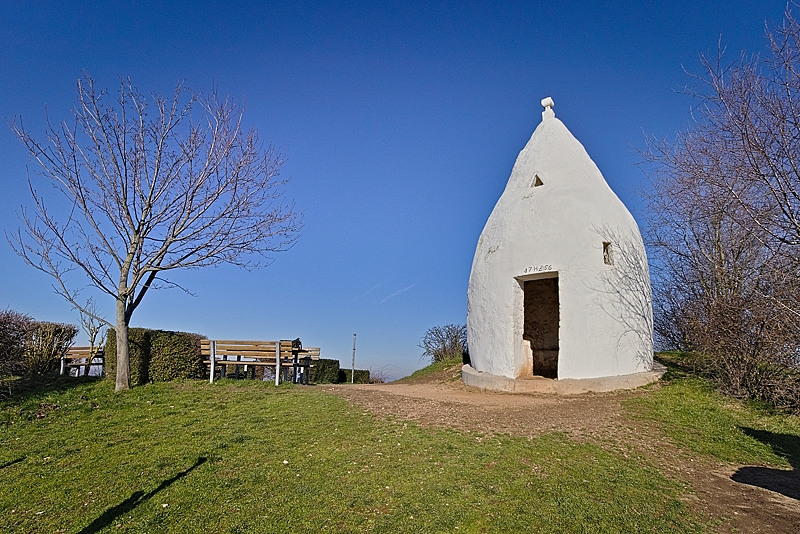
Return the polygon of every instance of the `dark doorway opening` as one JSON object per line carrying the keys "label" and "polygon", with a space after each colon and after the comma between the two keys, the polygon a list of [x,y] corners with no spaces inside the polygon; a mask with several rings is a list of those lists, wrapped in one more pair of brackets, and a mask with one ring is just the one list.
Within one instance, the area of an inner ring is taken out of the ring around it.
{"label": "dark doorway opening", "polygon": [[532,349],[533,359],[532,371],[534,375],[550,378],[557,378],[558,372],[559,330],[559,312],[558,277],[544,279],[525,281],[523,286],[524,294],[524,326],[523,339],[528,340]]}

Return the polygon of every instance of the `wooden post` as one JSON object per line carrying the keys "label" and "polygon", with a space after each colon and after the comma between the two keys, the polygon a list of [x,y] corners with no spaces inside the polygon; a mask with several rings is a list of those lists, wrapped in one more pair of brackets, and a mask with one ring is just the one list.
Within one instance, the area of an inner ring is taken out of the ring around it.
{"label": "wooden post", "polygon": [[275,342],[276,346],[276,351],[275,349],[276,357],[275,385],[277,386],[279,385],[281,368],[281,364],[280,359],[281,359],[280,350],[280,340]]}
{"label": "wooden post", "polygon": [[213,384],[215,374],[216,352],[216,344],[215,340],[211,340],[210,343],[210,383]]}

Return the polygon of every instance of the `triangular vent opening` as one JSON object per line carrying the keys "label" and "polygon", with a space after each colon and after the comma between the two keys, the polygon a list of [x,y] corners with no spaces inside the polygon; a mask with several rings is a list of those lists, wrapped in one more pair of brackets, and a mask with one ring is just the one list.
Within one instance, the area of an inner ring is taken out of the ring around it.
{"label": "triangular vent opening", "polygon": [[540,178],[537,173],[537,175],[534,176],[534,181],[533,186],[535,187],[542,186],[543,184],[542,180]]}

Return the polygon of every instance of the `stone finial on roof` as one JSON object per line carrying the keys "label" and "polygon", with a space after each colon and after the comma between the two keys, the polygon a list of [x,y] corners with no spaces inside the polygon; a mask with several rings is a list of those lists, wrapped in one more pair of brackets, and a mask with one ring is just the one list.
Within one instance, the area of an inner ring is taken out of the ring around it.
{"label": "stone finial on roof", "polygon": [[554,103],[553,99],[548,96],[541,101],[541,105],[546,109],[542,113],[542,117],[543,119],[547,118],[551,118],[555,117],[554,110],[553,112]]}

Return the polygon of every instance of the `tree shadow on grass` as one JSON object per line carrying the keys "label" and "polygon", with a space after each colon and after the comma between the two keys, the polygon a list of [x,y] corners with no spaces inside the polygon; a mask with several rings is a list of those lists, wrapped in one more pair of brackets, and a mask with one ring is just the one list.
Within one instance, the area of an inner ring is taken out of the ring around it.
{"label": "tree shadow on grass", "polygon": [[698,362],[690,353],[676,352],[656,352],[654,355],[654,361],[661,363],[667,367],[667,371],[662,379],[666,382],[676,379],[699,375]]}
{"label": "tree shadow on grass", "polygon": [[189,474],[193,470],[207,461],[207,457],[199,457],[192,466],[169,479],[165,480],[156,488],[147,493],[140,490],[135,492],[119,504],[106,510],[90,524],[80,531],[79,534],[86,534],[97,533],[111,524],[119,517],[131,511],[140,504],[148,500],[161,491],[168,487],[173,483]]}
{"label": "tree shadow on grass", "polygon": [[23,461],[27,458],[24,456],[21,457],[7,462],[2,464],[0,464],[0,469],[4,469],[10,466]]}
{"label": "tree shadow on grass", "polygon": [[771,447],[775,454],[783,457],[789,462],[793,469],[787,470],[753,466],[740,467],[730,478],[737,482],[767,489],[800,501],[800,437],[796,435],[777,433],[745,427],[739,427],[744,433]]}
{"label": "tree shadow on grass", "polygon": [[11,390],[10,394],[0,399],[14,405],[20,404],[29,398],[38,396],[41,397],[51,393],[61,393],[73,388],[82,384],[92,383],[100,381],[104,379],[103,377],[89,376],[74,377],[50,373],[45,375],[26,377],[21,378],[9,383]]}

